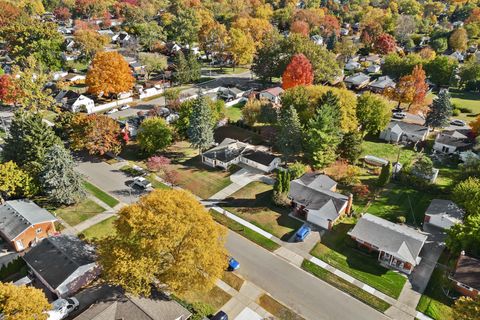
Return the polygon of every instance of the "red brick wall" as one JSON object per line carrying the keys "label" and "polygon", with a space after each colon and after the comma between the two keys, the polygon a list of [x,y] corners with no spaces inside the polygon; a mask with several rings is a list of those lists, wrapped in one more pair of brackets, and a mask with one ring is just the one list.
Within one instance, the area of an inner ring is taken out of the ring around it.
{"label": "red brick wall", "polygon": [[[31,227],[24,231],[21,235],[14,239],[12,244],[15,249],[19,252],[19,248],[17,248],[16,241],[18,240],[22,240],[23,245],[25,249],[28,248],[35,239],[35,238],[42,239],[47,237],[52,234],[56,232],[55,227],[53,222],[46,222],[44,223],[38,224]],[[40,228],[43,230],[37,235],[36,230]]]}
{"label": "red brick wall", "polygon": [[480,293],[479,291],[474,289],[475,290],[471,291],[467,289],[457,285],[457,284],[455,281],[453,282],[455,290],[462,294],[462,295],[467,296],[474,298]]}

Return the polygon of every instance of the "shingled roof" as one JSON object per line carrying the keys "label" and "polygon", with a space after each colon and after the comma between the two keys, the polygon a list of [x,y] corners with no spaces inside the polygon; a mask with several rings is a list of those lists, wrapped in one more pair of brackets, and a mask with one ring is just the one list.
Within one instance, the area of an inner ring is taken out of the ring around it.
{"label": "shingled roof", "polygon": [[480,260],[466,255],[462,254],[457,262],[457,266],[451,278],[456,281],[475,289],[480,290]]}

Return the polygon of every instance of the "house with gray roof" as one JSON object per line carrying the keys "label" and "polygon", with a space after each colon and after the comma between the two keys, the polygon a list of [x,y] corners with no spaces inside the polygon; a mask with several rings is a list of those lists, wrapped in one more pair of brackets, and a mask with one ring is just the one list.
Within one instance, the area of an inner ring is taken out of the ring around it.
{"label": "house with gray roof", "polygon": [[359,72],[345,78],[344,82],[347,88],[352,89],[361,89],[367,86],[370,82],[370,76],[367,75],[363,73]]}
{"label": "house with gray roof", "polygon": [[440,133],[436,136],[433,148],[435,151],[447,154],[466,151],[472,148],[474,144],[472,140],[469,136],[471,132],[469,129],[460,129],[458,130],[444,131]]}
{"label": "house with gray roof", "polygon": [[329,230],[333,227],[334,223],[344,214],[350,212],[353,200],[352,195],[346,196],[336,192],[337,183],[327,175],[314,173],[307,173],[300,177],[290,182],[290,188],[288,198],[292,201],[292,205],[295,211],[295,214],[309,222]]}
{"label": "house with gray roof", "polygon": [[480,293],[480,259],[468,255],[463,251],[462,251],[457,261],[454,272],[448,277],[452,280],[454,289],[463,295],[473,298],[477,297]]}
{"label": "house with gray roof", "polygon": [[27,200],[10,200],[0,205],[0,235],[18,252],[22,251],[38,243],[41,239],[46,238],[56,233],[54,222],[57,220],[51,213],[35,204],[34,202]]}
{"label": "house with gray roof", "polygon": [[394,81],[388,76],[381,76],[369,84],[368,87],[369,90],[376,93],[380,93],[384,92],[387,88],[394,88],[396,85]]}
{"label": "house with gray roof", "polygon": [[421,125],[394,120],[391,120],[387,126],[380,134],[380,139],[385,140],[389,142],[396,142],[394,143],[403,142],[413,142],[424,141],[427,137],[430,130],[426,127]]}
{"label": "house with gray roof", "polygon": [[100,271],[97,265],[94,248],[76,237],[71,235],[61,235],[44,239],[38,244],[30,249],[23,257],[24,260],[37,279],[48,288],[51,292],[59,297],[66,297],[71,295],[96,278]]}
{"label": "house with gray roof", "polygon": [[182,306],[177,302],[163,295],[158,294],[154,297],[136,297],[131,295],[123,294],[113,298],[105,299],[92,305],[73,320],[116,320],[120,319],[127,320],[188,320],[192,313]]}
{"label": "house with gray roof", "polygon": [[265,172],[270,172],[277,168],[281,161],[280,158],[266,151],[264,147],[259,146],[255,146],[229,138],[225,138],[219,145],[207,151],[202,154],[202,161],[203,163],[212,167],[219,167],[227,170],[232,165],[241,163]]}
{"label": "house with gray roof", "polygon": [[366,248],[370,251],[378,252],[378,261],[385,267],[396,269],[410,275],[414,267],[420,263],[421,259],[419,255],[428,237],[405,225],[396,224],[366,212],[358,221],[354,228],[348,232],[351,238],[357,242],[359,246]]}
{"label": "house with gray roof", "polygon": [[425,213],[424,223],[428,223],[443,229],[450,229],[453,225],[457,224],[462,223],[464,215],[464,211],[460,208],[453,202],[449,200],[441,199],[433,199],[430,204]]}

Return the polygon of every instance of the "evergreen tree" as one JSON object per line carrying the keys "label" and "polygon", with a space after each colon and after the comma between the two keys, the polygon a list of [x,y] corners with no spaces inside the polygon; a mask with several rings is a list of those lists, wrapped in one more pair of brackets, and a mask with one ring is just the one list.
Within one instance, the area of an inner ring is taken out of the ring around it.
{"label": "evergreen tree", "polygon": [[41,168],[47,150],[54,145],[60,143],[60,139],[55,135],[54,131],[43,122],[41,117],[38,113],[20,112],[16,113],[10,127],[10,132],[5,141],[3,153],[3,157],[5,161],[13,161],[30,172],[37,173]]}
{"label": "evergreen tree", "polygon": [[340,156],[345,159],[352,164],[356,162],[359,158],[362,152],[362,135],[357,132],[351,132],[344,135],[342,141],[339,146],[338,149]]}
{"label": "evergreen tree", "polygon": [[302,147],[301,143],[302,139],[302,130],[299,118],[297,112],[293,106],[291,106],[281,110],[278,121],[279,129],[277,142],[277,146],[280,151],[287,159],[291,156],[297,154],[302,151]]}
{"label": "evergreen tree", "polygon": [[201,64],[198,60],[194,53],[190,53],[187,58],[188,67],[189,73],[189,82],[194,82],[200,79],[201,77]]}
{"label": "evergreen tree", "polygon": [[426,120],[426,125],[435,128],[439,128],[446,127],[449,123],[449,119],[452,115],[453,109],[450,100],[450,95],[447,90],[442,90],[439,94],[437,98],[435,98],[432,105],[430,110],[427,115]]}
{"label": "evergreen tree", "polygon": [[85,195],[80,174],[74,171],[75,163],[69,151],[65,149],[62,145],[56,144],[47,150],[43,164],[42,170],[39,175],[39,179],[43,193],[54,203],[68,205],[76,203]]}
{"label": "evergreen tree", "polygon": [[331,51],[333,51],[335,48],[337,41],[337,36],[335,32],[331,32],[333,33],[328,37],[327,42],[327,49]]}
{"label": "evergreen tree", "polygon": [[175,81],[181,84],[189,83],[191,79],[191,72],[189,66],[189,64],[185,56],[181,50],[179,50],[176,57],[175,62],[175,71],[174,75]]}
{"label": "evergreen tree", "polygon": [[195,101],[192,112],[189,119],[189,127],[187,131],[188,136],[192,145],[193,146],[200,149],[200,151],[207,148],[213,144],[214,140],[213,134],[214,128],[214,124],[212,120],[213,117],[212,110],[203,96],[199,96]]}
{"label": "evergreen tree", "polygon": [[389,183],[391,177],[392,171],[392,165],[390,161],[387,165],[382,166],[381,172],[380,174],[377,182],[380,187],[382,187]]}
{"label": "evergreen tree", "polygon": [[330,91],[329,91],[321,97],[316,113],[312,119],[310,119],[307,125],[305,143],[306,153],[313,166],[317,168],[321,168],[333,162],[337,157],[337,147],[340,143],[342,139],[340,124],[341,115],[339,105],[339,98]]}

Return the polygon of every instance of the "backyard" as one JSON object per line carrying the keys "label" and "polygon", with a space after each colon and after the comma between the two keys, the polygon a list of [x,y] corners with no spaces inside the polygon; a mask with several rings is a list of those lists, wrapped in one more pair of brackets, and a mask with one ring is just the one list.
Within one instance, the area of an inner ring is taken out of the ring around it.
{"label": "backyard", "polygon": [[114,225],[114,223],[117,218],[116,216],[113,216],[109,218],[98,223],[83,231],[82,233],[85,237],[87,240],[100,239],[104,238],[108,236],[113,235],[115,234]]}
{"label": "backyard", "polygon": [[415,156],[416,152],[412,150],[398,145],[392,144],[373,138],[367,138],[368,140],[363,141],[362,146],[363,151],[362,152],[361,157],[368,155],[372,155],[378,157],[388,160],[392,162],[396,162],[398,156],[400,164],[401,162],[403,165]]}
{"label": "backyard", "polygon": [[235,122],[241,119],[242,117],[242,109],[245,104],[246,103],[238,103],[234,105],[229,107],[226,107],[225,115],[230,121]]}
{"label": "backyard", "polygon": [[270,233],[283,240],[288,240],[291,236],[303,223],[289,216],[290,208],[276,207],[272,201],[273,190],[273,186],[260,182],[252,182],[229,197],[225,201],[222,205],[223,208],[261,228]]}
{"label": "backyard", "polygon": [[394,298],[398,297],[406,281],[406,277],[392,270],[387,269],[379,265],[377,258],[377,254],[374,253],[370,254],[358,249],[354,241],[346,234],[354,225],[353,219],[345,219],[340,223],[335,225],[333,230],[325,234],[320,242],[312,249],[311,254],[340,270],[386,294]]}
{"label": "backyard", "polygon": [[458,116],[454,117],[468,122],[469,122],[475,119],[480,113],[480,94],[478,93],[459,91],[452,89],[450,90],[451,100],[452,104],[455,104],[457,108],[461,109],[465,108],[470,110],[472,112],[463,112]]}
{"label": "backyard", "polygon": [[55,210],[56,216],[62,219],[71,226],[74,226],[101,213],[105,211],[105,209],[92,200],[87,199],[77,204],[70,206],[63,207]]}

